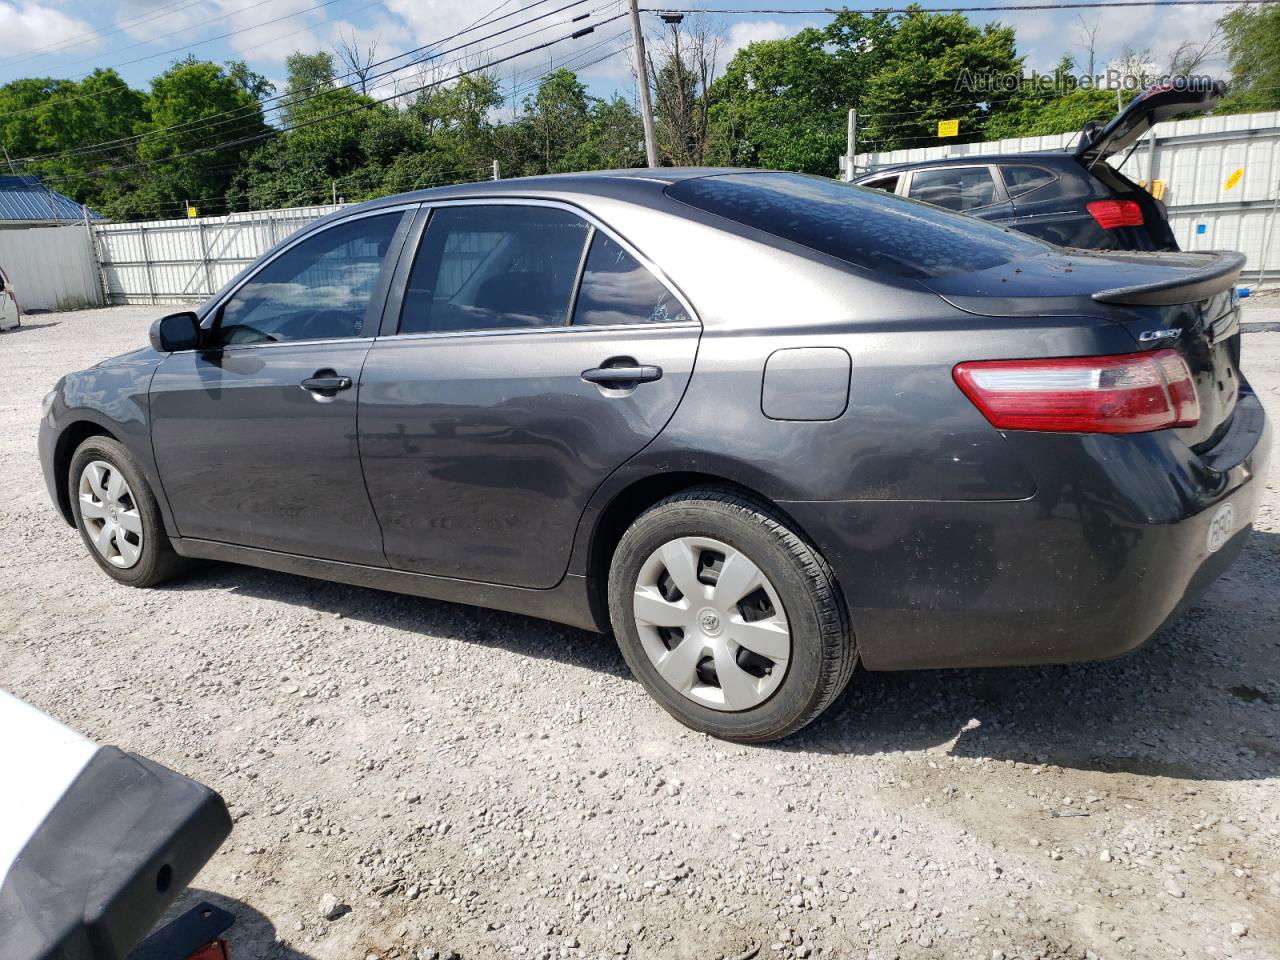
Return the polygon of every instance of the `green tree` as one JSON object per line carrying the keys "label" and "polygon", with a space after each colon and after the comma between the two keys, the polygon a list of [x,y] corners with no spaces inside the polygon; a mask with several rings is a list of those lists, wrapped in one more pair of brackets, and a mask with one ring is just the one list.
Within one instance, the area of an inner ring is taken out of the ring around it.
{"label": "green tree", "polygon": [[79,82],[38,78],[17,80],[0,88],[0,146],[21,172],[43,177],[49,186],[97,209],[109,203],[117,194],[130,188],[127,175],[113,168],[136,160],[134,130],[147,119],[145,96],[127,85],[115,71],[98,69]]}
{"label": "green tree", "polygon": [[305,113],[316,94],[334,87],[336,72],[333,57],[330,53],[323,51],[311,54],[296,51],[286,58],[286,86],[284,95],[280,98],[280,110],[282,119],[286,125],[295,121],[300,113]]}
{"label": "green tree", "polygon": [[[867,140],[878,150],[929,146],[943,142],[967,142],[985,139],[991,94],[978,89],[966,89],[966,79],[974,77],[1020,75],[1023,63],[1016,53],[1014,29],[994,23],[976,27],[961,14],[938,14],[911,7],[908,13],[896,19],[895,28],[885,47],[885,63],[868,79],[864,111],[860,113],[860,124]],[[960,137],[942,139],[936,137],[939,120],[959,120]]]}
{"label": "green tree", "polygon": [[221,207],[237,166],[259,139],[268,133],[259,101],[220,65],[190,58],[178,62],[154,80],[146,104],[149,119],[138,125],[137,157],[145,167],[136,190],[118,196],[109,207],[112,214],[120,217],[179,215],[188,200],[202,207]]}
{"label": "green tree", "polygon": [[715,162],[835,175],[845,144],[845,115],[849,108],[864,109],[869,83],[885,66],[896,27],[893,17],[884,13],[866,14],[843,10],[826,29],[807,29],[785,39],[754,43],[739,51],[711,88],[710,158]]}
{"label": "green tree", "polygon": [[990,140],[1018,137],[1051,135],[1082,130],[1090,122],[1105,123],[1115,115],[1116,105],[1114,92],[1075,84],[1075,63],[1069,56],[1062,58],[1052,77],[1046,77],[1044,84],[1023,86],[1011,94],[992,96],[993,107],[984,124],[984,137]]}
{"label": "green tree", "polygon": [[1220,108],[1222,112],[1250,112],[1280,109],[1280,6],[1263,5],[1251,7],[1240,7],[1227,14],[1220,20],[1231,76],[1231,89]]}

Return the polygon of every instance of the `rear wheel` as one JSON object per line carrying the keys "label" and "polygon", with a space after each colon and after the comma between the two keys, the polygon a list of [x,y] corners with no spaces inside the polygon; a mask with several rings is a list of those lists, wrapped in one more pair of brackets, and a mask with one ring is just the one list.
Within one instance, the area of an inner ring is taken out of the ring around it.
{"label": "rear wheel", "polygon": [[612,561],[609,589],[611,619],[627,664],[661,706],[686,725],[721,738],[743,742],[761,742],[785,736],[809,723],[833,701],[849,680],[857,655],[835,579],[823,559],[767,505],[728,489],[703,486],[664,499],[636,520],[621,538]]}
{"label": "rear wheel", "polygon": [[170,545],[154,495],[142,474],[123,445],[111,438],[95,436],[84,441],[73,455],[68,476],[69,493],[76,525],[92,557],[109,576],[122,583],[142,587],[160,583],[182,568],[182,562]]}

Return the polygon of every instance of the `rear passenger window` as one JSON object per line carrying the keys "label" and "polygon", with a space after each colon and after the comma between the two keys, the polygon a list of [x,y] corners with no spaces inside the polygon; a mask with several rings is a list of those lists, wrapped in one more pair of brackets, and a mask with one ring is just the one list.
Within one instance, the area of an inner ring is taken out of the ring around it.
{"label": "rear passenger window", "polygon": [[995,185],[988,168],[984,167],[952,167],[915,171],[912,176],[908,194],[911,198],[953,210],[965,211],[988,205],[995,201]]}
{"label": "rear passenger window", "polygon": [[411,271],[403,303],[399,333],[418,333],[567,325],[572,296],[589,229],[584,220],[567,211],[546,207],[513,205],[463,206],[437,208],[432,214]]}
{"label": "rear passenger window", "polygon": [[615,241],[603,232],[596,231],[587,259],[573,319],[574,325],[601,325],[685,321],[690,319],[681,304],[663,284]]}
{"label": "rear passenger window", "polygon": [[1044,168],[1029,166],[1017,166],[1010,165],[1000,167],[1008,194],[1012,198],[1022,196],[1049,184],[1057,178],[1054,174]]}

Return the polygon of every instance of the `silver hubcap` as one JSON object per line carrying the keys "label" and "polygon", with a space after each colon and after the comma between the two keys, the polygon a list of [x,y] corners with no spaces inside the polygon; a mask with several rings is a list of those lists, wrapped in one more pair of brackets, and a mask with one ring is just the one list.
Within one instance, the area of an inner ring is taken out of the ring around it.
{"label": "silver hubcap", "polygon": [[112,565],[123,569],[131,567],[138,561],[142,550],[142,524],[136,501],[121,472],[109,462],[92,460],[82,471],[78,486],[79,509],[83,525],[99,555]]}
{"label": "silver hubcap", "polygon": [[650,555],[641,568],[633,598],[633,611],[643,648],[661,677],[682,695],[703,706],[726,711],[741,711],[757,706],[774,693],[784,677],[791,650],[791,636],[782,603],[772,584],[746,555],[721,541],[702,537],[683,537],[667,543]]}

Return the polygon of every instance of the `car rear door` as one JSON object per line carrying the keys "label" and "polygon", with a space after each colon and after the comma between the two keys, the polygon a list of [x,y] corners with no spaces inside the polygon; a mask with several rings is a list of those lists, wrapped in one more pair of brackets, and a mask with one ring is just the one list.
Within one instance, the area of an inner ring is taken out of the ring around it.
{"label": "car rear door", "polygon": [[369,492],[382,529],[387,562],[394,568],[448,577],[538,588],[554,586],[564,574],[578,521],[592,493],[609,474],[653,439],[674,413],[691,375],[701,329],[691,309],[646,259],[617,234],[574,207],[551,201],[486,200],[438,204],[430,213],[414,256],[403,255],[381,335],[368,354],[361,382],[359,441]]}
{"label": "car rear door", "polygon": [[392,271],[417,205],[353,216],[308,233],[276,254],[241,283],[206,317],[208,342],[200,349],[171,353],[158,367],[149,390],[153,446],[160,477],[181,536],[334,560],[384,566],[380,532],[364,485],[356,436],[357,395],[361,368],[380,322]]}
{"label": "car rear door", "polygon": [[905,195],[911,198],[981,218],[996,221],[1009,220],[1013,215],[1013,207],[1004,193],[1002,185],[989,164],[951,165],[911,170],[905,186]]}

